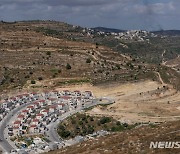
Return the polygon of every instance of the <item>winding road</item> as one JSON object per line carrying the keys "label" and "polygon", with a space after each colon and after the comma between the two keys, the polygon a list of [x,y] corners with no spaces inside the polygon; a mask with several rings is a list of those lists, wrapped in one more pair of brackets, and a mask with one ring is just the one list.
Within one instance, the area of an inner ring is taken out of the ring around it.
{"label": "winding road", "polygon": [[[13,117],[21,110],[29,105],[33,103],[34,102],[30,102],[25,104],[24,104],[16,108],[9,112],[6,116],[2,121],[0,124],[0,137],[1,141],[0,142],[0,146],[2,149],[4,153],[10,153],[11,150],[16,148],[15,144],[10,140],[8,135],[7,132],[7,126],[10,122]],[[115,102],[111,99],[109,98],[100,98],[103,100],[107,100],[107,103],[101,103],[99,100],[101,99],[95,99],[94,98],[93,103],[86,104],[86,106],[84,108],[80,107],[75,110],[70,111],[66,113],[59,117],[57,121],[52,123],[48,126],[49,130],[46,133],[46,135],[51,142],[61,142],[62,140],[57,133],[57,128],[59,123],[63,120],[74,114],[83,110],[84,109],[94,106],[102,104],[111,104]]]}
{"label": "winding road", "polygon": [[[49,127],[49,131],[46,132],[46,136],[47,135],[49,140],[52,142],[61,142],[62,140],[59,136],[57,132],[57,128],[59,123],[63,120],[74,114],[75,114],[83,110],[84,109],[85,109],[98,105],[102,105],[100,104],[104,105],[113,104],[114,102],[115,101],[109,98],[104,97],[99,99],[94,99],[93,102],[94,103],[86,104],[87,105],[83,108],[81,107],[75,110],[70,111],[64,114],[60,117],[58,119],[56,122],[50,124]],[[98,100],[102,99],[100,100],[105,100],[108,102],[104,103],[104,102],[102,103]]]}
{"label": "winding road", "polygon": [[6,152],[10,153],[11,150],[15,148],[15,146],[12,141],[10,141],[6,135],[7,132],[5,132],[7,126],[13,117],[14,115],[27,106],[33,102],[29,102],[31,103],[27,103],[20,106],[14,109],[7,114],[5,118],[4,118],[0,124],[0,139],[3,141],[0,141],[0,145],[3,151]]}

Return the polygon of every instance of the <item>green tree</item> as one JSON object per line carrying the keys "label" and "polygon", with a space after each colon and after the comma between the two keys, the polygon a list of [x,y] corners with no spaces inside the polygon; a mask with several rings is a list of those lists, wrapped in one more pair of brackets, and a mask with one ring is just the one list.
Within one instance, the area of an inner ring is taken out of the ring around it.
{"label": "green tree", "polygon": [[52,52],[48,51],[45,53],[49,56],[52,54],[50,53]]}
{"label": "green tree", "polygon": [[36,81],[32,80],[31,79],[31,84],[36,84]]}
{"label": "green tree", "polygon": [[66,69],[69,70],[71,69],[71,65],[68,63],[67,62]]}
{"label": "green tree", "polygon": [[107,117],[103,117],[100,119],[100,123],[103,124],[111,122],[111,118]]}
{"label": "green tree", "polygon": [[86,63],[91,63],[91,59],[89,57],[86,61]]}

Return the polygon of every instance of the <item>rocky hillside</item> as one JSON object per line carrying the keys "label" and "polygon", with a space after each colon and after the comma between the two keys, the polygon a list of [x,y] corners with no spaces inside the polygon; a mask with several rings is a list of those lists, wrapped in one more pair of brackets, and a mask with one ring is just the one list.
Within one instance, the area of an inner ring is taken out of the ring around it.
{"label": "rocky hillside", "polygon": [[[7,90],[36,90],[46,90],[64,86],[66,85],[88,83],[96,85],[101,84],[107,86],[106,83],[115,82],[113,83],[135,82],[149,79],[159,81],[162,85],[169,84],[173,85],[173,88],[180,90],[179,57],[180,52],[180,37],[156,35],[145,31],[128,31],[119,33],[106,32],[70,25],[62,22],[48,21],[25,21],[23,22],[16,22],[10,23],[0,22],[0,93],[7,94]],[[178,130],[179,126],[179,122],[173,122],[155,126],[144,126],[131,130],[126,130],[125,132],[112,134],[109,136],[89,141],[54,153],[57,153],[134,153],[166,153],[163,149],[158,151],[149,149],[149,145],[150,141],[174,141],[179,139],[179,134],[168,133]],[[177,153],[175,148],[172,153]]]}
{"label": "rocky hillside", "polygon": [[[173,38],[165,39],[166,46],[164,46],[161,39],[154,37],[153,36],[148,44],[147,41],[140,42],[133,37],[140,37],[144,38],[144,36],[149,37],[149,33],[137,31],[125,32],[124,37],[126,36],[133,35],[132,39],[125,39],[117,38],[116,34],[106,33],[102,33],[99,31],[95,31],[92,29],[84,28],[67,24],[62,22],[48,21],[25,21],[23,22],[17,22],[9,23],[1,22],[0,25],[0,71],[1,91],[6,89],[37,88],[55,87],[69,83],[78,83],[89,82],[93,84],[112,81],[118,81],[123,82],[136,81],[149,78],[149,79],[158,80],[154,71],[159,71],[161,70],[165,72],[166,68],[156,64],[156,63],[149,63],[149,59],[151,62],[156,59],[159,62],[175,58],[177,54],[176,50],[178,49],[177,42],[174,41]],[[177,85],[177,80],[178,76],[175,72],[170,74],[177,79],[169,81],[172,84]],[[172,51],[166,50],[166,52],[162,51],[163,47],[169,46],[170,42],[173,47]]]}
{"label": "rocky hillside", "polygon": [[173,148],[175,149],[163,149],[165,148],[159,149],[155,149],[149,148],[151,142],[166,142],[175,141],[179,142],[180,138],[180,134],[179,130],[180,124],[179,122],[169,122],[162,124],[158,125],[154,125],[142,126],[138,128],[131,130],[119,133],[115,133],[107,136],[98,138],[99,139],[94,139],[69,147],[66,148],[58,151],[49,152],[49,154],[72,154],[76,153],[81,154],[89,154],[94,153],[103,154],[105,153],[112,154],[116,153],[121,154],[129,153],[127,154],[145,154],[150,153],[157,154],[166,154],[170,153],[177,154],[179,153],[179,149]]}
{"label": "rocky hillside", "polygon": [[[30,88],[28,87],[41,88],[52,87],[62,85],[66,83],[77,83],[84,82],[99,83],[99,82],[119,80],[122,82],[126,81],[130,81],[147,78],[153,78],[154,76],[151,70],[153,65],[145,64],[140,61],[132,58],[130,56],[119,53],[104,45],[100,45],[87,40],[92,38],[78,31],[84,30],[82,28],[59,22],[45,21],[32,21],[28,22],[0,23],[0,65],[1,82],[0,89],[8,89]],[[77,40],[81,34],[85,41]]]}

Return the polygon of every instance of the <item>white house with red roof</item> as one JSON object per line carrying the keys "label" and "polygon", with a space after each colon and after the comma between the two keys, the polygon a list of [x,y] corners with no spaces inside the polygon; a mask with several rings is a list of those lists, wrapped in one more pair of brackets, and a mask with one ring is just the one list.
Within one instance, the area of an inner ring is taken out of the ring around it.
{"label": "white house with red roof", "polygon": [[16,97],[12,97],[8,99],[11,101],[14,102],[18,101],[17,100],[17,98]]}
{"label": "white house with red roof", "polygon": [[40,120],[43,119],[44,116],[45,115],[40,113],[36,115],[36,119]]}
{"label": "white house with red roof", "polygon": [[29,114],[29,110],[25,109],[26,110],[22,110],[21,114],[27,116]]}
{"label": "white house with red roof", "polygon": [[28,92],[27,94],[23,94],[24,98],[28,98],[29,96]]}
{"label": "white house with red roof", "polygon": [[45,116],[48,116],[49,114],[49,110],[45,109],[44,109],[39,112]]}
{"label": "white house with red roof", "polygon": [[19,114],[17,118],[18,121],[22,121],[25,117],[25,115],[21,114]]}
{"label": "white house with red roof", "polygon": [[81,96],[81,92],[78,90],[76,90],[72,93],[76,96]]}
{"label": "white house with red roof", "polygon": [[36,119],[36,118],[32,120],[31,123],[33,125],[38,125],[39,123],[39,119]]}
{"label": "white house with red roof", "polygon": [[21,125],[21,121],[18,120],[13,123],[13,127],[20,127]]}
{"label": "white house with red roof", "polygon": [[38,133],[38,128],[36,124],[32,124],[29,128],[29,133]]}
{"label": "white house with red roof", "polygon": [[50,123],[49,119],[46,119],[42,121],[43,126],[44,125],[48,125]]}
{"label": "white house with red roof", "polygon": [[36,100],[33,104],[34,108],[36,109],[40,107],[40,103],[37,101]]}
{"label": "white house with red roof", "polygon": [[48,105],[51,105],[56,103],[57,102],[57,98],[49,98],[47,102]]}
{"label": "white house with red roof", "polygon": [[35,92],[31,92],[33,93],[29,94],[31,97],[37,96],[37,93]]}
{"label": "white house with red roof", "polygon": [[69,95],[71,92],[68,90],[63,90],[62,93],[64,95]]}
{"label": "white house with red roof", "polygon": [[58,90],[54,90],[52,91],[54,94],[58,94],[60,92]]}
{"label": "white house with red roof", "polygon": [[49,112],[51,113],[55,112],[55,111],[57,107],[57,105],[53,105],[49,106]]}
{"label": "white house with red roof", "polygon": [[58,103],[60,104],[57,104],[57,108],[58,110],[62,110],[65,106],[66,105],[62,103]]}
{"label": "white house with red roof", "polygon": [[59,96],[59,91],[55,90],[51,92],[51,96],[55,97]]}
{"label": "white house with red roof", "polygon": [[33,112],[34,108],[34,106],[32,105],[29,106],[28,105],[26,109],[29,111],[29,113]]}
{"label": "white house with red roof", "polygon": [[44,106],[47,105],[46,101],[44,100],[40,100],[39,103],[40,106]]}
{"label": "white house with red roof", "polygon": [[23,99],[23,95],[20,95],[16,96],[17,100],[22,99]]}
{"label": "white house with red roof", "polygon": [[67,103],[71,102],[72,98],[73,97],[67,96],[61,96],[61,98],[62,102]]}

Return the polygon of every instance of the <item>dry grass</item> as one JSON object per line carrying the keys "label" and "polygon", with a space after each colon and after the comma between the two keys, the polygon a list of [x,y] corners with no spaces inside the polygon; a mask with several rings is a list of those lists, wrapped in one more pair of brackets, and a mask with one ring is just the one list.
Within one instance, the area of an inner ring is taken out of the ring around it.
{"label": "dry grass", "polygon": [[180,152],[179,149],[150,149],[149,146],[151,141],[179,141],[180,139],[180,134],[179,132],[168,134],[171,132],[179,130],[180,126],[179,120],[178,122],[170,122],[166,123],[156,126],[151,125],[149,126],[145,126],[128,131],[113,134],[103,137],[99,138],[96,140],[90,140],[61,150],[52,152],[49,152],[49,154],[76,154],[74,153],[83,154],[112,154],[116,153],[121,154],[147,154],[151,153],[156,154],[171,154],[169,153],[177,154]]}

